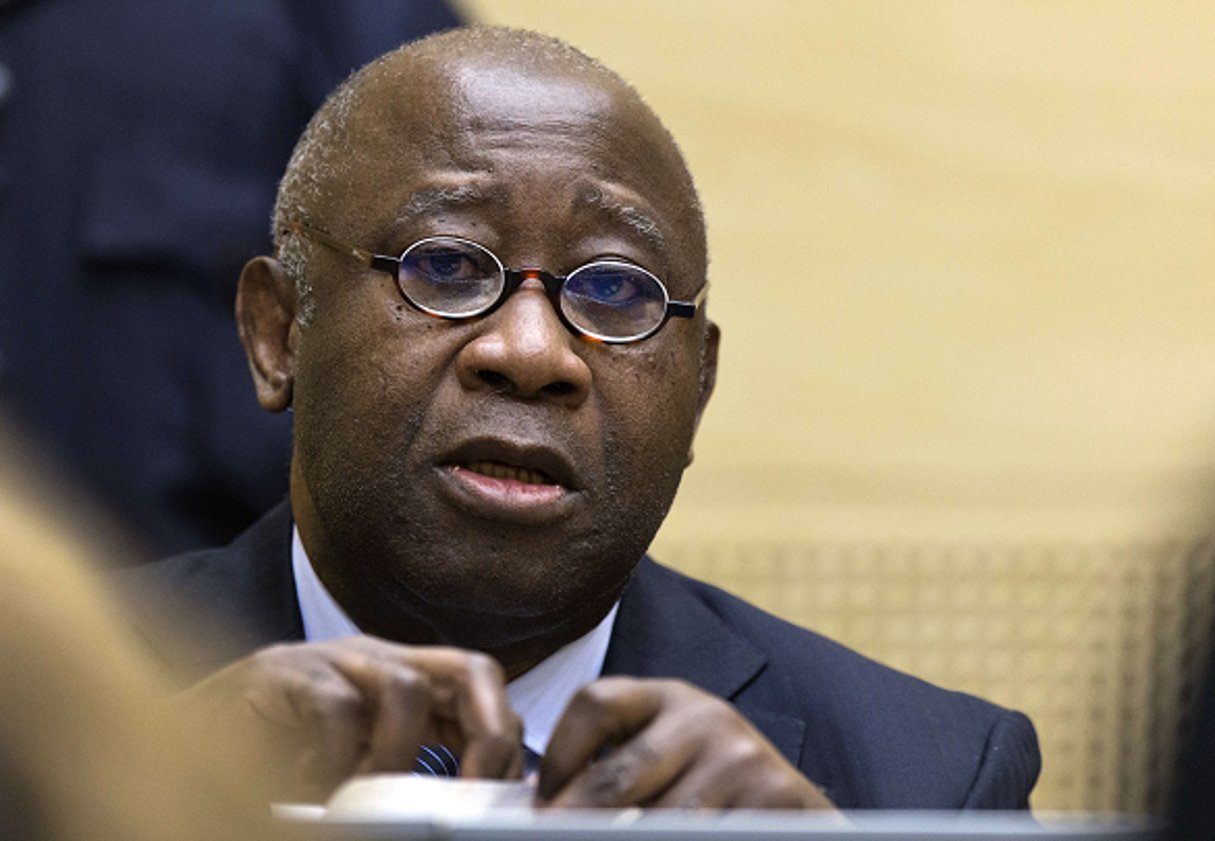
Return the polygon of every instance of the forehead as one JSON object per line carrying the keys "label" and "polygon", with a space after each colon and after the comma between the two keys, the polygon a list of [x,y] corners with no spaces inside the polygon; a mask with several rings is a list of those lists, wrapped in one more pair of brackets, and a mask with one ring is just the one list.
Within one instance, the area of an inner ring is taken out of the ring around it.
{"label": "forehead", "polygon": [[519,66],[500,59],[462,59],[447,61],[407,61],[388,65],[368,79],[349,124],[348,147],[358,165],[345,188],[336,190],[338,210],[370,232],[395,221],[461,211],[505,215],[522,207],[531,208],[538,226],[558,211],[579,212],[647,240],[654,247],[694,254],[696,236],[690,213],[696,201],[680,155],[655,117],[631,90],[599,69],[559,66]]}

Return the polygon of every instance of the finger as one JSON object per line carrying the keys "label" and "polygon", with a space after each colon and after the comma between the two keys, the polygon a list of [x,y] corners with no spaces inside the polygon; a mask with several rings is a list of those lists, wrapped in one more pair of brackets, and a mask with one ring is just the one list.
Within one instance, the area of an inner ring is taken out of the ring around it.
{"label": "finger", "polygon": [[504,673],[496,661],[483,654],[451,648],[436,647],[416,648],[400,646],[366,637],[365,651],[405,664],[429,677],[431,689],[431,724],[441,741],[460,753],[460,775],[465,777],[518,778],[522,772],[522,723],[510,705],[505,689]]}
{"label": "finger", "polygon": [[351,770],[366,739],[366,719],[360,694],[335,671],[316,647],[299,644],[285,644],[268,647],[211,676],[181,696],[181,700],[230,729],[240,728],[239,738],[254,741],[281,780],[289,784],[289,794],[322,794]]}
{"label": "finger", "polygon": [[799,784],[809,785],[796,771],[781,759],[774,757],[765,743],[756,738],[749,728],[735,732],[724,726],[717,729],[721,737],[701,752],[683,776],[649,804],[655,807],[712,810],[730,808],[798,808],[802,804],[795,792]]}
{"label": "finger", "polygon": [[[651,737],[635,741],[628,750],[618,750],[596,762],[591,762],[606,748],[622,745],[654,720],[662,708],[661,682],[619,678],[604,678],[584,687],[573,697],[554,730],[541,765],[538,794],[541,801],[553,801],[553,805],[565,805],[571,802],[617,800],[627,792],[632,792],[640,770],[645,764],[665,759],[664,745],[656,746]],[[554,801],[579,775],[590,774],[575,792]]]}
{"label": "finger", "polygon": [[369,716],[362,694],[338,672],[328,668],[310,668],[308,672],[291,672],[288,678],[277,681],[277,687],[293,710],[295,718],[301,723],[304,735],[310,746],[304,762],[298,762],[296,767],[306,775],[297,781],[326,791],[351,774],[367,742]]}
{"label": "finger", "polygon": [[763,809],[835,809],[825,795],[782,757],[759,733],[741,719],[732,715],[733,723],[724,719],[711,729],[718,735],[713,741],[704,743],[695,760],[678,780],[647,805],[666,808],[716,810],[730,808]]}
{"label": "finger", "polygon": [[732,807],[738,799],[737,787],[730,781],[738,775],[722,775],[722,768],[714,764],[693,764],[668,788],[645,805],[660,808],[672,808],[688,810],[718,810]]}
{"label": "finger", "polygon": [[499,663],[485,655],[449,649],[437,649],[427,653],[435,660],[435,668],[447,676],[453,691],[451,710],[466,742],[460,770],[461,777],[476,777],[516,779],[522,775],[522,722],[512,708],[506,694],[504,675]]}
{"label": "finger", "polygon": [[685,742],[665,740],[661,734],[652,734],[647,731],[595,761],[573,777],[546,805],[555,808],[620,808],[636,805],[647,805],[659,799],[672,782],[678,780],[689,766],[691,759]]}
{"label": "finger", "polygon": [[420,747],[429,736],[432,741],[435,728],[431,725],[433,702],[433,686],[426,674],[396,661],[376,659],[362,655],[346,654],[335,660],[335,664],[373,703],[373,719],[368,747],[358,767],[359,772],[392,772],[413,770]]}
{"label": "finger", "polygon": [[788,773],[778,775],[775,769],[769,771],[765,778],[756,780],[754,785],[738,790],[730,805],[735,808],[748,809],[805,809],[829,811],[837,811],[836,807],[818,787],[790,768]]}
{"label": "finger", "polygon": [[523,725],[506,695],[506,680],[497,661],[483,654],[452,648],[413,649],[409,661],[429,674],[437,689],[435,696],[436,714],[455,724],[463,745],[460,761],[460,776],[496,779],[517,779],[522,773]]}

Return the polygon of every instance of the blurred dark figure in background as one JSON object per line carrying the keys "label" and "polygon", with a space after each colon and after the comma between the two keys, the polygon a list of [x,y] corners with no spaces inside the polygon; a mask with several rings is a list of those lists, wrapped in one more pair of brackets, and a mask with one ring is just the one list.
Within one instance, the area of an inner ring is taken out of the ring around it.
{"label": "blurred dark figure in background", "polygon": [[444,0],[377,1],[364,0],[0,0],[0,402],[83,486],[107,503],[154,555],[225,542],[286,493],[290,419],[261,412],[254,398],[232,317],[236,280],[243,262],[269,248],[268,220],[277,184],[298,135],[326,94],[353,69],[405,40],[460,23]]}

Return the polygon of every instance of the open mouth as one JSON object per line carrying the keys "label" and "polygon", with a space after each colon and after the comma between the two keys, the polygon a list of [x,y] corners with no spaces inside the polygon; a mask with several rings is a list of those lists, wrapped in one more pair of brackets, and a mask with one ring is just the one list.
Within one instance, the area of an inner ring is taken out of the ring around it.
{"label": "open mouth", "polygon": [[475,460],[460,465],[466,470],[489,478],[510,480],[529,485],[557,485],[555,481],[545,473],[541,471],[504,463],[486,460]]}
{"label": "open mouth", "polygon": [[493,437],[479,437],[468,439],[439,458],[436,465],[445,492],[459,509],[492,520],[532,524],[550,523],[573,514],[583,496],[580,477],[570,460],[560,449],[542,444],[512,441]]}

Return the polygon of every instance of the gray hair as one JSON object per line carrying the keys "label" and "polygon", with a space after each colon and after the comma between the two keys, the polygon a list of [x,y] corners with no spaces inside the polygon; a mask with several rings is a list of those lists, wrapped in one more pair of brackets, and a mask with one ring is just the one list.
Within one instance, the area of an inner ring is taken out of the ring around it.
{"label": "gray hair", "polygon": [[280,182],[272,217],[272,232],[277,260],[296,286],[298,299],[297,319],[302,327],[311,321],[315,310],[314,290],[308,266],[314,244],[302,237],[290,235],[288,224],[293,221],[311,220],[315,215],[315,208],[323,204],[327,185],[350,176],[351,157],[346,154],[349,116],[362,99],[362,80],[367,71],[366,67],[350,76],[329,96],[311,119],[294,149],[284,175]]}

